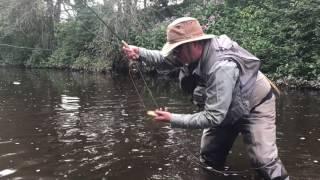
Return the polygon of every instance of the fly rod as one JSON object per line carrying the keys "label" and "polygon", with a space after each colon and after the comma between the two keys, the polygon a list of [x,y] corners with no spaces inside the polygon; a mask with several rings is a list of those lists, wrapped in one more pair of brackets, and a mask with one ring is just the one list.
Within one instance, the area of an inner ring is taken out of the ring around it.
{"label": "fly rod", "polygon": [[52,51],[52,49],[37,48],[34,48],[22,46],[17,46],[9,44],[0,44],[0,46],[11,47],[11,48],[22,49],[32,50],[47,51]]}
{"label": "fly rod", "polygon": [[91,8],[86,2],[82,1],[81,1],[83,5],[84,5],[97,17],[99,21],[101,21],[112,34],[120,41],[122,41],[122,38],[108,25],[96,12],[96,11]]}
{"label": "fly rod", "polygon": [[[83,5],[85,5],[98,19],[98,20],[102,22],[105,26],[117,39],[118,40],[125,46],[129,48],[130,48],[128,44],[110,27],[98,14],[98,13],[89,6],[88,5],[86,2],[82,1],[81,1]],[[147,88],[149,94],[152,99],[153,102],[156,106],[158,109],[158,105],[154,98],[150,89],[147,85],[147,84],[142,73],[142,72],[138,66],[137,68],[138,70],[144,83]],[[145,109],[146,107],[142,98],[142,97],[139,92],[131,74],[130,70],[129,68],[129,72],[131,80],[132,81],[135,88],[144,107]]]}
{"label": "fly rod", "polygon": [[[142,73],[141,69],[140,69],[138,65],[137,68],[144,83],[145,87],[146,87],[149,94],[153,102],[157,109],[158,107],[159,109],[159,106],[154,97],[151,90],[148,86],[143,74]],[[123,45],[127,48],[130,48],[130,46],[123,40],[121,41]],[[147,114],[153,116],[150,114],[154,114],[153,115],[155,114],[151,112],[153,111],[148,111]],[[138,96],[141,98],[142,98],[140,95]],[[138,58],[136,55],[135,58]],[[131,74],[131,72],[130,75],[132,78]],[[130,70],[128,71],[130,72]],[[140,99],[142,100],[144,99]]]}

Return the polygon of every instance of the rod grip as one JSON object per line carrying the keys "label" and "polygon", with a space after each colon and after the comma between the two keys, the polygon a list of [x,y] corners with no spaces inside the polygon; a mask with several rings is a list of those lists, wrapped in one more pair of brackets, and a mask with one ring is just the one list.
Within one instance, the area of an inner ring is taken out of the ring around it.
{"label": "rod grip", "polygon": [[129,46],[124,40],[121,40],[122,44],[126,47],[130,47]]}

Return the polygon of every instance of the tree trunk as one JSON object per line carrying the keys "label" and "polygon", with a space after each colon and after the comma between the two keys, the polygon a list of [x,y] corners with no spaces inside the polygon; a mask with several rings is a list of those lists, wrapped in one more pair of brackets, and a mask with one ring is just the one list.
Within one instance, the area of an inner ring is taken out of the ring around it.
{"label": "tree trunk", "polygon": [[55,47],[54,42],[55,38],[54,37],[54,6],[53,0],[46,0],[47,4],[47,31],[48,35],[47,46],[48,49],[53,49]]}
{"label": "tree trunk", "polygon": [[143,4],[144,2],[144,8],[148,7],[147,6],[147,0],[144,0]]}
{"label": "tree trunk", "polygon": [[57,0],[54,8],[54,23],[56,23],[56,24],[60,22],[61,8],[62,0]]}

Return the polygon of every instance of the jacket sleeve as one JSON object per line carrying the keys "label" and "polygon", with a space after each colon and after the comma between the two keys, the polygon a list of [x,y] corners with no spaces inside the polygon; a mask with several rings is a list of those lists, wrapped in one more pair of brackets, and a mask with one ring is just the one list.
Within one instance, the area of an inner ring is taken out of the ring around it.
{"label": "jacket sleeve", "polygon": [[139,47],[140,59],[140,60],[148,66],[163,67],[168,67],[169,69],[173,67],[178,67],[182,65],[177,62],[179,61],[174,60],[175,58],[171,56],[165,57],[163,56],[159,50],[151,50]]}
{"label": "jacket sleeve", "polygon": [[212,128],[216,127],[221,124],[224,119],[225,118],[232,100],[233,91],[237,81],[239,77],[239,70],[235,62],[226,60],[221,62],[220,62],[213,66],[210,71],[205,92],[206,94],[205,107],[203,111],[197,113],[191,114],[172,114],[171,123],[171,127],[196,129],[197,128]]}

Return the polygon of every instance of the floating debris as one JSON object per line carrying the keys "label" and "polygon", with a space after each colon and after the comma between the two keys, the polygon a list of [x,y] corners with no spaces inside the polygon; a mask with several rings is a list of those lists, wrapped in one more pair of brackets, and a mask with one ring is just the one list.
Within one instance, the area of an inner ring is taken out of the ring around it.
{"label": "floating debris", "polygon": [[122,116],[128,116],[128,115],[125,111],[124,109],[122,110],[121,111]]}
{"label": "floating debris", "polygon": [[134,152],[138,152],[140,150],[138,149],[133,149],[130,151]]}
{"label": "floating debris", "polygon": [[13,84],[16,85],[20,85],[21,83],[17,81],[14,81]]}
{"label": "floating debris", "polygon": [[133,167],[129,166],[128,165],[128,169],[131,169]]}
{"label": "floating debris", "polygon": [[315,163],[319,163],[319,161],[317,160],[312,161]]}
{"label": "floating debris", "polygon": [[162,168],[158,168],[159,171],[162,171]]}
{"label": "floating debris", "polygon": [[301,137],[298,139],[302,140],[306,140],[306,138],[305,137]]}
{"label": "floating debris", "polygon": [[37,169],[36,172],[40,172],[40,169]]}

